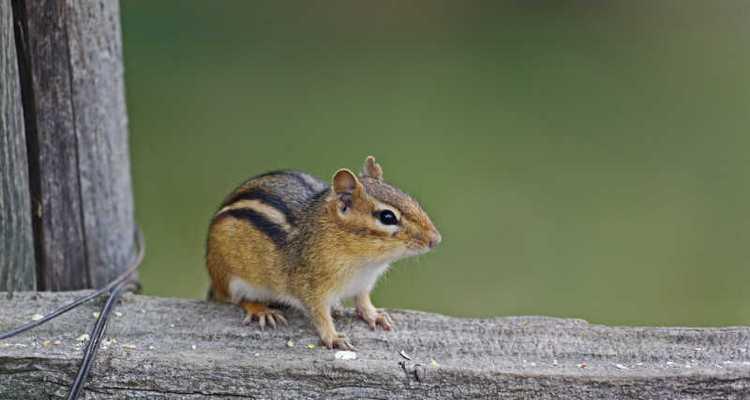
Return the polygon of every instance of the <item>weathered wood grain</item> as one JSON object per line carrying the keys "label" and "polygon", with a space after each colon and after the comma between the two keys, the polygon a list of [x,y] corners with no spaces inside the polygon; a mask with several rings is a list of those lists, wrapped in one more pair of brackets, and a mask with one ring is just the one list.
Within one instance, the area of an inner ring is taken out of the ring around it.
{"label": "weathered wood grain", "polygon": [[79,168],[86,247],[87,261],[93,288],[103,286],[124,270],[135,254],[134,231],[134,212],[130,169],[119,7],[119,2],[110,0],[86,1],[71,1],[69,3],[71,13],[68,33],[72,79],[74,90],[74,110],[83,110],[75,114],[78,136]]}
{"label": "weathered wood grain", "polygon": [[0,1],[0,291],[35,290],[36,280],[28,173],[27,153],[23,120],[23,113],[15,45],[12,10],[10,1]]}
{"label": "weathered wood grain", "polygon": [[66,290],[102,286],[125,268],[134,251],[134,224],[128,148],[118,1],[107,0],[67,1],[51,0],[14,0],[13,4],[22,33],[21,58],[21,74],[31,170],[31,187],[34,215],[40,290]]}
{"label": "weathered wood grain", "polygon": [[[306,346],[319,344],[317,337],[304,316],[289,313],[290,326],[261,332],[256,326],[242,326],[238,307],[189,300],[167,299],[127,295],[110,324],[106,348],[100,351],[87,388],[87,399],[188,399],[211,398],[332,399],[423,399],[486,398],[519,399],[750,399],[750,327],[710,328],[634,328],[593,325],[581,320],[529,317],[463,319],[409,311],[392,311],[398,329],[394,332],[370,331],[363,322],[354,319],[351,310],[335,323],[358,347],[357,360],[335,360],[335,351]],[[89,305],[36,330],[0,344],[0,399],[43,399],[63,397],[81,359],[81,343],[76,339],[90,330],[98,305]],[[74,297],[74,293],[17,294],[15,301],[0,300],[0,330],[11,327]],[[411,357],[411,361],[398,354],[402,351]]]}

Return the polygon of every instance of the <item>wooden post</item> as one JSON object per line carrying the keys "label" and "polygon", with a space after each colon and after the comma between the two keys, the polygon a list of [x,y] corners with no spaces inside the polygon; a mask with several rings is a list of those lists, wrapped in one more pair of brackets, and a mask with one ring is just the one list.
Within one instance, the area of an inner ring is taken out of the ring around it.
{"label": "wooden post", "polygon": [[72,0],[13,0],[12,4],[27,148],[36,266],[36,285],[38,290],[69,290],[102,286],[125,269],[134,254],[134,223],[129,161],[118,1],[105,0],[76,1]]}
{"label": "wooden post", "polygon": [[27,157],[16,54],[14,39],[12,9],[9,1],[0,1],[0,290],[11,293],[15,290],[35,290],[36,284]]}

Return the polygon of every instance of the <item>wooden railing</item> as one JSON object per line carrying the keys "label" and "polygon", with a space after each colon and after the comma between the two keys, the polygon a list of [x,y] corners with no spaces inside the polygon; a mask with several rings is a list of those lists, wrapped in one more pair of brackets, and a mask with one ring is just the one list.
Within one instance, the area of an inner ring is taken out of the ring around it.
{"label": "wooden railing", "polygon": [[[394,332],[372,331],[350,311],[336,321],[338,329],[348,335],[357,348],[356,359],[337,359],[337,351],[321,348],[315,331],[305,316],[288,312],[290,325],[274,330],[242,325],[242,311],[236,306],[196,301],[128,295],[116,310],[87,386],[86,399],[226,399],[245,398],[296,399],[705,399],[750,399],[750,327],[708,329],[607,327],[579,320],[536,317],[514,317],[483,319],[464,319],[419,312],[391,310],[397,328]],[[0,399],[49,399],[64,395],[77,370],[86,338],[101,304],[88,304],[37,329],[0,344]],[[0,331],[20,324],[82,293],[24,293],[17,294],[13,301],[0,300]]]}

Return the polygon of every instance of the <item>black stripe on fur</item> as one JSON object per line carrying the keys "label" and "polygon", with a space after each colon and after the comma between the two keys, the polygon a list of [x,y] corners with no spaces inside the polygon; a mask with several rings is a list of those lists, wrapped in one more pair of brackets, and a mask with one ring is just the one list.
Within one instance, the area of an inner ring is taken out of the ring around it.
{"label": "black stripe on fur", "polygon": [[222,206],[227,206],[239,201],[246,200],[258,200],[265,204],[274,208],[280,212],[285,216],[287,222],[291,225],[295,225],[295,219],[286,203],[280,197],[258,188],[254,188],[246,191],[238,193],[228,199]]}
{"label": "black stripe on fur", "polygon": [[250,208],[241,208],[237,209],[231,209],[221,214],[224,215],[228,215],[237,219],[249,221],[254,227],[262,232],[267,236],[279,247],[283,247],[287,242],[287,232],[279,225],[271,221],[262,214]]}

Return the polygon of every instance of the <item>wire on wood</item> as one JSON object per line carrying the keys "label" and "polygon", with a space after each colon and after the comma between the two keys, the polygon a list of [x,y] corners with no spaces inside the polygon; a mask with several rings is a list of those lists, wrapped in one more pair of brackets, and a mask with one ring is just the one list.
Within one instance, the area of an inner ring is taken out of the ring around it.
{"label": "wire on wood", "polygon": [[132,274],[136,272],[143,260],[145,253],[145,244],[141,230],[136,225],[136,242],[138,249],[136,256],[125,272],[121,274],[108,284],[88,295],[79,298],[62,306],[39,319],[25,324],[6,332],[0,334],[0,341],[13,337],[50,321],[79,306],[109,291],[109,297],[100,312],[95,325],[91,332],[86,350],[75,379],[71,386],[67,399],[72,400],[78,399],[85,383],[96,353],[100,346],[112,309],[124,291],[136,289],[137,284],[128,280]]}

